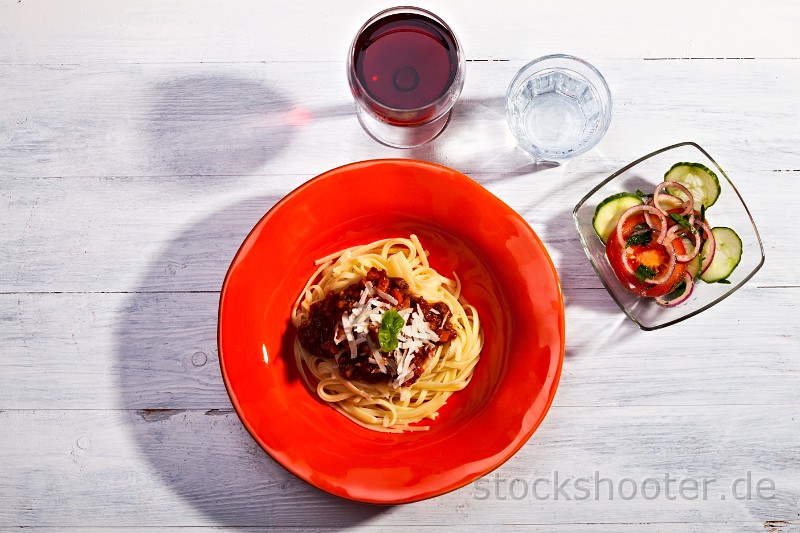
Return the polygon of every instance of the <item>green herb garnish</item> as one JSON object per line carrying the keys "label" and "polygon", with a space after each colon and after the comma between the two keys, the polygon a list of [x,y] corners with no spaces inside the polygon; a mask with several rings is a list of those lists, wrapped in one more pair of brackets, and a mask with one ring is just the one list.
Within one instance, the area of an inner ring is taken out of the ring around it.
{"label": "green herb garnish", "polygon": [[699,229],[701,238],[704,239],[706,238],[704,229],[702,225],[705,221],[705,216],[706,208],[704,204],[701,204],[700,219],[700,223],[701,227]]}
{"label": "green herb garnish", "polygon": [[398,348],[398,340],[397,336],[405,324],[405,321],[396,310],[390,309],[384,313],[378,333],[378,337],[382,351],[388,353]]}
{"label": "green herb garnish", "polygon": [[688,229],[693,233],[696,233],[697,230],[694,228],[684,216],[677,213],[669,213],[670,218],[671,218],[683,228]]}
{"label": "green herb garnish", "polygon": [[643,198],[653,196],[652,194],[647,194],[642,191],[642,190],[637,188],[636,192],[635,193],[638,197]]}
{"label": "green herb garnish", "polygon": [[649,244],[652,240],[652,232],[645,232],[631,235],[626,241],[626,247],[630,247],[636,245],[645,245]]}
{"label": "green herb garnish", "polygon": [[715,283],[724,284],[731,284],[731,282],[727,279],[722,279],[720,280],[719,280]]}
{"label": "green herb garnish", "polygon": [[643,282],[647,279],[652,279],[656,275],[656,271],[649,267],[643,264],[640,264],[635,271],[635,273],[638,279]]}
{"label": "green herb garnish", "polygon": [[666,295],[669,299],[678,297],[684,294],[685,290],[687,289],[687,285],[685,279],[681,279],[673,288],[668,295]]}

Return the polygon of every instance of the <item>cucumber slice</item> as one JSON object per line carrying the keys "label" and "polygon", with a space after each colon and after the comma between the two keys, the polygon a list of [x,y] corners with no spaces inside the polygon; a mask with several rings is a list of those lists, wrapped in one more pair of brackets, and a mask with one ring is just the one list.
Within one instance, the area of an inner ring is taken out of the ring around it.
{"label": "cucumber slice", "polygon": [[[714,204],[719,196],[721,191],[720,183],[715,173],[707,167],[699,163],[678,162],[674,165],[666,172],[664,177],[665,181],[672,181],[677,182],[685,186],[692,194],[696,206],[695,209],[699,211],[701,204],[708,208]],[[672,194],[680,197],[684,196],[682,192],[677,190],[672,191],[667,188],[668,192]]]}
{"label": "cucumber slice", "polygon": [[[716,249],[714,255],[708,268],[699,278],[708,283],[712,283],[727,279],[738,265],[741,259],[742,253],[742,241],[735,231],[726,227],[716,227],[711,230],[716,242]],[[701,251],[701,255],[705,258],[708,254],[709,243],[706,240]]]}
{"label": "cucumber slice", "polygon": [[634,194],[626,192],[621,192],[608,197],[599,203],[596,209],[592,222],[595,230],[603,243],[607,242],[609,236],[615,229],[620,216],[629,208],[643,203],[642,199]]}

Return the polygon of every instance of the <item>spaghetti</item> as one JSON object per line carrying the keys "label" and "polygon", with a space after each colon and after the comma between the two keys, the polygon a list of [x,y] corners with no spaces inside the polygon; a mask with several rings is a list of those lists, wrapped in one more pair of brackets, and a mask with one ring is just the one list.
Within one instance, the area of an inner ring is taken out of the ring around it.
{"label": "spaghetti", "polygon": [[[296,362],[304,381],[320,398],[359,425],[377,431],[394,432],[427,430],[427,426],[414,424],[425,419],[434,419],[451,394],[468,386],[482,348],[483,338],[477,311],[460,297],[461,285],[456,275],[453,280],[441,276],[429,265],[427,255],[416,236],[387,239],[334,253],[316,261],[318,268],[309,280],[292,309],[292,322],[299,332],[294,347]],[[324,331],[324,349],[310,349],[308,330],[313,328],[317,335]],[[318,314],[333,313],[334,320],[321,326]],[[403,319],[384,338],[386,322],[399,319]],[[387,346],[383,341],[389,339],[395,342]],[[377,342],[379,327],[381,340]]]}

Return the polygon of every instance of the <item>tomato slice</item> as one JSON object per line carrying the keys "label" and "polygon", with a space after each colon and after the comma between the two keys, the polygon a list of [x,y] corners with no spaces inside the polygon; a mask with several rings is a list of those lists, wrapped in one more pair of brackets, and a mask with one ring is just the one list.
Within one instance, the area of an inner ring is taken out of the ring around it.
{"label": "tomato slice", "polygon": [[[663,274],[668,267],[670,260],[666,247],[658,243],[654,237],[649,243],[629,246],[622,246],[614,233],[607,241],[606,254],[610,264],[618,278],[626,289],[638,295],[651,297],[662,296],[669,293],[682,280],[686,265],[681,263],[676,264],[674,271],[667,280],[657,285],[645,283],[626,269],[622,261],[624,253],[628,263],[635,271],[641,264],[656,272],[655,278]],[[628,217],[623,226],[623,236],[626,240],[635,230],[638,225],[645,224],[644,215],[640,214]],[[681,238],[676,238],[671,242],[676,254],[685,254],[685,248]]]}

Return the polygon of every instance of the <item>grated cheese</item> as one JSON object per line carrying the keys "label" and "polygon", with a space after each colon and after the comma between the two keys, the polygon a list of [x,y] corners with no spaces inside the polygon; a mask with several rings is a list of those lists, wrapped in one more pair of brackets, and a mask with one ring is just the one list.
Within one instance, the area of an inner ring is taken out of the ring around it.
{"label": "grated cheese", "polygon": [[[405,322],[398,335],[398,347],[389,354],[384,355],[368,334],[370,325],[380,327],[385,313],[393,305],[397,305],[398,301],[390,295],[373,287],[372,282],[366,282],[365,287],[350,312],[342,316],[340,333],[338,323],[334,335],[335,342],[347,341],[351,360],[358,356],[357,346],[366,341],[371,356],[369,362],[378,365],[380,372],[386,374],[393,374],[397,376],[391,383],[394,388],[398,388],[414,375],[413,356],[426,346],[432,346],[439,340],[439,336],[430,328],[418,308],[407,308],[397,312]],[[336,360],[345,350],[337,354]]]}
{"label": "grated cheese", "polygon": [[397,305],[399,302],[397,299],[385,292],[375,288],[375,292],[382,298],[388,302],[393,305]]}

